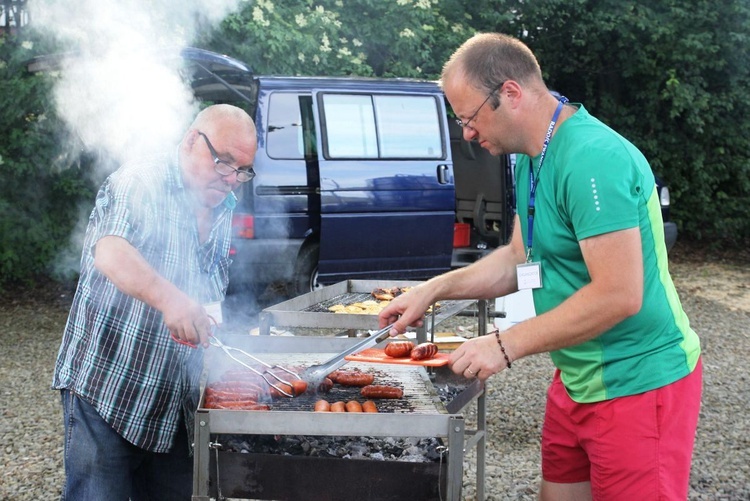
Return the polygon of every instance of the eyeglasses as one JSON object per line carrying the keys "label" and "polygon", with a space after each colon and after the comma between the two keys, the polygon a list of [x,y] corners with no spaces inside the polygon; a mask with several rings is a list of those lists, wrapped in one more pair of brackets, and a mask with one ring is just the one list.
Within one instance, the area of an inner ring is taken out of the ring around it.
{"label": "eyeglasses", "polygon": [[198,130],[198,134],[203,137],[213,158],[215,171],[223,176],[229,176],[236,173],[238,181],[242,183],[252,180],[256,174],[253,169],[252,165],[239,168],[240,169],[234,167],[227,162],[219,158],[217,153],[207,136]]}
{"label": "eyeglasses", "polygon": [[502,82],[491,91],[490,92],[482,103],[475,112],[468,120],[464,121],[460,119],[456,119],[456,123],[463,128],[469,127],[467,128],[473,129],[474,128],[468,124],[475,119],[482,108],[488,101],[493,94],[498,90],[502,88],[505,82]]}

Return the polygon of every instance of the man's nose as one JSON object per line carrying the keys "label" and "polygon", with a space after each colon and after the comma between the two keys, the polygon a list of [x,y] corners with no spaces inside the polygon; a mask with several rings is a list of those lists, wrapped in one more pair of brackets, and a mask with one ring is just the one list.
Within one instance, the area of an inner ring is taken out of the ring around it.
{"label": "man's nose", "polygon": [[221,175],[222,181],[229,185],[233,186],[233,189],[238,187],[242,183],[238,179],[239,173],[240,171],[236,170],[230,174],[226,175]]}
{"label": "man's nose", "polygon": [[465,140],[470,141],[474,139],[477,135],[477,131],[471,126],[469,125],[465,125],[462,129],[463,136]]}

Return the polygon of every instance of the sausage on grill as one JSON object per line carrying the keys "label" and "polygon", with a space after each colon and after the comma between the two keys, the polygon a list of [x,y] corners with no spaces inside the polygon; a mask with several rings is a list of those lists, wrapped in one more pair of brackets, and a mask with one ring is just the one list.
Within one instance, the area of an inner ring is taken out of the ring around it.
{"label": "sausage on grill", "polygon": [[327,377],[318,385],[317,390],[318,393],[328,393],[332,388],[334,383],[333,382],[330,378]]}
{"label": "sausage on grill", "polygon": [[378,399],[376,398],[385,399],[399,399],[403,397],[403,390],[398,387],[383,385],[369,385],[362,388],[360,394],[361,392],[362,397],[370,399],[371,398]]}
{"label": "sausage on grill", "polygon": [[330,407],[330,412],[346,412],[346,404],[342,401],[338,401],[336,402],[331,404]]}
{"label": "sausage on grill", "polygon": [[304,394],[308,387],[308,383],[305,381],[297,379],[287,380],[287,383],[283,383],[269,377],[269,381],[275,385],[278,389],[268,385],[268,393],[274,397],[290,397],[279,390],[282,390],[294,397]]}
{"label": "sausage on grill", "polygon": [[270,410],[270,406],[266,404],[262,404],[255,401],[244,401],[240,400],[238,401],[233,401],[215,402],[210,405],[206,404],[207,408],[231,410],[261,410],[265,411]]}
{"label": "sausage on grill", "polygon": [[225,380],[217,381],[210,383],[205,388],[209,390],[224,392],[238,392],[242,393],[247,392],[253,392],[264,393],[263,387],[255,382],[243,380]]}
{"label": "sausage on grill", "polygon": [[355,400],[351,400],[346,403],[346,411],[349,412],[363,412],[363,407],[361,403]]}
{"label": "sausage on grill", "polygon": [[363,412],[368,413],[377,413],[378,411],[377,407],[374,401],[370,400],[367,400],[362,404]]}
{"label": "sausage on grill", "polygon": [[314,411],[317,412],[328,412],[331,410],[331,406],[329,402],[321,399],[316,402],[314,406]]}
{"label": "sausage on grill", "polygon": [[239,389],[235,390],[229,389],[218,390],[210,386],[207,386],[205,392],[205,400],[210,401],[228,401],[249,400],[258,401],[263,393],[256,389]]}
{"label": "sausage on grill", "polygon": [[362,387],[373,383],[374,379],[374,375],[365,373],[360,371],[345,371],[339,370],[331,373],[328,377],[335,383],[345,386],[351,386]]}
{"label": "sausage on grill", "polygon": [[306,381],[299,379],[292,379],[291,383],[293,390],[292,394],[296,397],[305,393],[308,387],[308,383]]}

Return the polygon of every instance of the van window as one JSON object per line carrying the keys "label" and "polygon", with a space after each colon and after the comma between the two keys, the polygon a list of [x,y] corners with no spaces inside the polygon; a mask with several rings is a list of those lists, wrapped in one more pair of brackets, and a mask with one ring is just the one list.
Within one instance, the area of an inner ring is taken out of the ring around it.
{"label": "van window", "polygon": [[327,159],[348,158],[393,159],[413,158],[430,159],[444,158],[444,149],[440,126],[439,112],[436,99],[430,96],[361,95],[341,94],[323,94],[322,99],[326,128]]}
{"label": "van window", "polygon": [[377,141],[371,97],[367,95],[340,95],[326,94],[323,98],[327,131],[328,153],[331,158],[378,158]]}
{"label": "van window", "polygon": [[310,124],[303,128],[302,115],[312,118],[312,103],[311,96],[306,96],[293,93],[275,93],[270,96],[269,102],[267,144],[266,149],[269,156],[276,159],[303,159],[308,152],[314,147],[314,127]]}
{"label": "van window", "polygon": [[381,158],[426,158],[430,159],[442,157],[442,140],[436,103],[434,97],[422,96],[374,96],[375,113],[377,118],[378,132],[381,142]]}

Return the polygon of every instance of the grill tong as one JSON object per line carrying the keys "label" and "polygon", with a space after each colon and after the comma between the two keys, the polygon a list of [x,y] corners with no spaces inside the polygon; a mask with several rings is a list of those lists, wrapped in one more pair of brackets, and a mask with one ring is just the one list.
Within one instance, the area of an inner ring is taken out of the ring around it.
{"label": "grill tong", "polygon": [[[272,369],[282,370],[297,379],[302,380],[300,376],[292,371],[279,365],[271,365],[241,349],[234,347],[225,344],[216,337],[212,335],[208,338],[210,344],[222,350],[226,355],[239,364],[258,375],[270,386],[285,396],[290,397],[296,396],[295,391],[295,386],[287,380],[283,379],[272,371]],[[260,371],[251,365],[240,359],[235,353],[241,356],[245,356],[266,367],[266,370]],[[283,390],[278,384],[285,385],[290,391]],[[276,380],[277,384],[270,381],[266,375],[270,376],[272,379]]]}
{"label": "grill tong", "polygon": [[[275,369],[283,371],[289,374],[298,380],[303,380],[299,375],[284,367],[277,365],[271,365],[262,360],[239,348],[233,347],[225,344],[215,336],[215,331],[218,326],[217,322],[213,317],[209,316],[212,326],[212,331],[209,337],[209,344],[222,350],[229,358],[258,375],[271,387],[283,395],[289,397],[296,397],[295,385],[271,371]],[[239,356],[244,356],[266,367],[262,372],[247,362],[242,360]],[[181,340],[171,334],[174,341],[191,347],[196,349],[196,344]],[[279,384],[287,387],[289,391],[282,389]],[[276,383],[272,382],[267,376],[270,376]]]}
{"label": "grill tong", "polygon": [[370,331],[371,335],[361,341],[356,343],[350,347],[322,364],[313,365],[304,370],[300,377],[310,385],[317,388],[327,375],[347,363],[346,356],[356,353],[375,345],[389,338],[389,333],[394,324],[388,326],[375,332]]}

